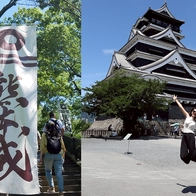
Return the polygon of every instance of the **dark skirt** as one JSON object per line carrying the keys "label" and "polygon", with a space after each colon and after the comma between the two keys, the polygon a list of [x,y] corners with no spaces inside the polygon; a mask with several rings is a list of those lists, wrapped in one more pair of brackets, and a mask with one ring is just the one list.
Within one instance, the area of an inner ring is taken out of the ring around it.
{"label": "dark skirt", "polygon": [[183,133],[182,140],[181,140],[180,157],[187,165],[190,161],[192,161],[196,162],[196,156],[195,139],[195,135],[192,133]]}

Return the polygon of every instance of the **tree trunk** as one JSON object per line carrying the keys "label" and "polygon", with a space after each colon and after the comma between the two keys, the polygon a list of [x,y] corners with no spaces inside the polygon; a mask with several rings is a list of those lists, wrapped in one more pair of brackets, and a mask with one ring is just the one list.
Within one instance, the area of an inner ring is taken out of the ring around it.
{"label": "tree trunk", "polygon": [[151,121],[152,119],[153,112],[147,112],[147,120]]}
{"label": "tree trunk", "polygon": [[132,133],[132,137],[131,135],[132,138],[137,138],[139,136],[136,129],[135,128],[135,127],[137,123],[137,118],[132,117],[132,119],[123,119],[124,128],[123,135],[124,136],[125,136],[129,133]]}
{"label": "tree trunk", "polygon": [[15,6],[17,1],[19,0],[10,0],[10,1],[7,5],[2,8],[2,10],[0,10],[0,19],[4,13],[13,6]]}

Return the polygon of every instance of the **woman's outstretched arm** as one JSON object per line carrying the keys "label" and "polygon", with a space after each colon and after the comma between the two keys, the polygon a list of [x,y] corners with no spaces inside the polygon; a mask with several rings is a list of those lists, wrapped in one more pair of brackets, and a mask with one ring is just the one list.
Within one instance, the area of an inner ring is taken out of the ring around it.
{"label": "woman's outstretched arm", "polygon": [[173,95],[173,99],[177,104],[181,110],[182,112],[185,116],[186,117],[190,116],[189,115],[189,114],[184,108],[182,105],[178,100],[176,95]]}

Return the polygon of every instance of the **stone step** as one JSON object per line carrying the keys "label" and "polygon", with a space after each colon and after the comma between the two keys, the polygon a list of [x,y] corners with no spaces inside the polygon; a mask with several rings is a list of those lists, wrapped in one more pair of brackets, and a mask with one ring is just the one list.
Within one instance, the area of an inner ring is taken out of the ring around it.
{"label": "stone step", "polygon": [[[68,168],[69,167],[64,167],[64,171],[62,172],[64,176],[65,175],[72,175],[81,174],[81,168],[76,167],[72,167]],[[40,176],[45,175],[45,169],[43,168],[39,168],[38,171]],[[55,173],[54,172],[54,168],[52,174],[53,172],[53,176]]]}
{"label": "stone step", "polygon": [[[77,164],[70,158],[67,155],[63,166],[64,168],[63,176],[64,180],[64,191],[65,191],[64,195],[76,196],[81,195],[81,167]],[[47,178],[46,180],[44,165],[42,164],[43,165],[39,165],[39,173],[40,181],[41,189],[40,187],[41,194],[49,194],[46,192],[48,188]],[[56,178],[54,170],[54,167],[53,169],[53,177],[56,191],[57,190],[58,190]]]}
{"label": "stone step", "polygon": [[[81,196],[81,192],[79,191],[64,191],[64,196]],[[51,194],[50,194],[46,192],[43,192],[39,194],[34,195],[36,194],[32,195],[27,195],[30,196],[58,196],[58,192]],[[9,196],[25,196],[23,195],[13,194],[9,194]],[[0,194],[0,196],[8,196],[5,194]]]}
{"label": "stone step", "polygon": [[[64,182],[65,186],[70,185],[81,185],[81,178],[79,175],[78,178],[67,178],[64,176],[63,175],[64,179]],[[45,176],[44,176],[40,178],[39,181],[41,186],[47,186],[48,184],[48,183]],[[54,176],[53,180],[54,178],[54,183],[57,184],[56,178]]]}
{"label": "stone step", "polygon": [[[64,195],[67,196],[81,196],[81,192],[80,191],[76,192],[78,191],[64,191]],[[46,192],[42,193],[38,195],[31,195],[34,196],[47,196],[45,195],[49,196],[50,195]],[[58,196],[58,193],[53,193],[55,194],[49,194],[52,196],[56,196],[54,195]]]}
{"label": "stone step", "polygon": [[[64,189],[64,195],[70,195],[77,196],[81,195],[81,187],[76,185],[71,185],[73,186],[65,186]],[[48,187],[49,186],[45,186],[41,188],[40,189],[41,193],[40,194],[32,195],[33,196],[49,195],[56,195],[54,194],[58,195],[58,192],[57,192],[53,194],[51,194],[47,193]],[[22,195],[16,194],[9,194],[9,196],[20,196]],[[0,196],[6,196],[6,194],[0,194]],[[56,187],[56,191],[58,190],[56,186],[55,189]],[[31,196],[30,194],[29,196]]]}
{"label": "stone step", "polygon": [[[72,185],[64,185],[64,191],[73,191],[71,192],[76,191],[81,191],[81,186],[79,185],[74,185],[76,184]],[[50,188],[49,187],[47,184],[46,186],[42,186],[40,189],[41,193],[46,192],[48,192],[46,191]],[[55,185],[55,190],[58,191],[58,187],[59,186]]]}
{"label": "stone step", "polygon": [[[65,162],[63,166],[65,171],[63,172],[64,184],[64,195],[67,196],[81,196],[81,167],[73,161],[67,156],[65,159]],[[38,165],[39,176],[40,184],[40,189],[41,193],[36,195],[28,195],[31,196],[39,196],[54,195],[52,196],[58,195],[58,193],[52,194],[47,193],[48,185],[45,174],[44,165],[42,164],[40,165]],[[56,178],[54,171],[53,169],[53,177],[56,191],[58,190]],[[19,196],[21,195],[15,194],[9,194],[9,196]],[[6,196],[6,194],[1,194],[0,192],[0,196]]]}

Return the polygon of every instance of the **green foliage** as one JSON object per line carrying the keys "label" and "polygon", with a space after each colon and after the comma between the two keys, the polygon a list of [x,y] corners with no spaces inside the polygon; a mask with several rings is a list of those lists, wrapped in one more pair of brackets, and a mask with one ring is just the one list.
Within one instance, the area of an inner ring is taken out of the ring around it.
{"label": "green foliage", "polygon": [[[39,5],[40,8],[43,9],[49,8],[50,9],[54,12],[59,12],[57,11],[61,10],[65,13],[68,13],[67,17],[65,21],[73,21],[77,26],[79,29],[81,26],[81,1],[79,0],[36,0],[36,1]],[[70,16],[72,17],[69,17]]]}
{"label": "green foliage", "polygon": [[86,93],[82,100],[82,111],[94,115],[99,116],[103,115],[120,118],[124,121],[124,125],[126,130],[134,129],[138,117],[142,117],[145,112],[150,119],[153,113],[162,110],[166,110],[168,107],[168,101],[164,98],[158,97],[157,94],[162,94],[166,84],[157,79],[151,80],[153,79],[146,80],[138,75],[126,75],[123,71],[113,76],[100,82],[96,82],[94,86],[89,87],[85,89]]}
{"label": "green foliage", "polygon": [[91,123],[87,123],[84,121],[80,119],[75,119],[77,120],[73,120],[72,125],[72,130],[73,136],[77,138],[81,138],[82,134],[83,130],[84,132],[89,126],[90,128]]}
{"label": "green foliage", "polygon": [[58,108],[60,103],[66,103],[74,118],[78,117],[80,113],[80,109],[79,105],[81,92],[81,17],[69,12],[69,9],[73,9],[73,11],[80,10],[80,0],[73,1],[69,0],[66,1],[62,0],[55,1],[51,0],[41,1],[39,3],[45,3],[44,11],[37,7],[35,8],[28,8],[24,7],[18,9],[18,12],[14,13],[13,17],[6,18],[0,22],[1,26],[16,24],[17,25],[36,25],[37,36],[38,68],[39,66],[38,75],[38,108],[42,110],[39,116],[38,128],[40,128],[42,123],[48,118],[48,113],[52,110],[58,115]]}

